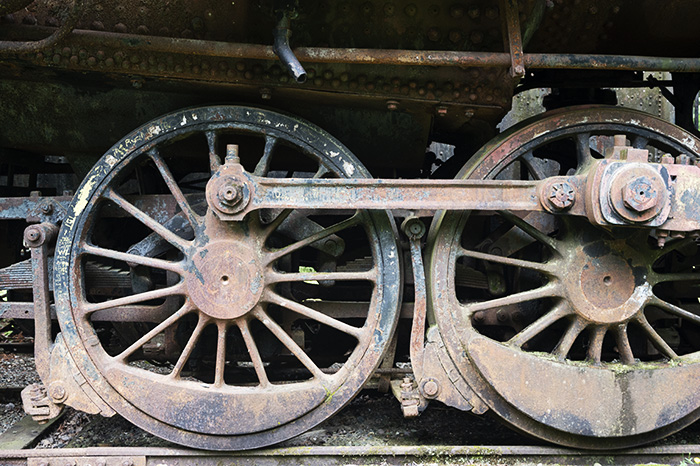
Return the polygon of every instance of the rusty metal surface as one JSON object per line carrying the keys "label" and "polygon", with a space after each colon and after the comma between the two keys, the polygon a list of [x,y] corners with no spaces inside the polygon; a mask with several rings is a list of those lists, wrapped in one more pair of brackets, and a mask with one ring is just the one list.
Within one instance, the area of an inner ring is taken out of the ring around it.
{"label": "rusty metal surface", "polygon": [[[662,385],[684,386],[697,375],[697,348],[691,339],[681,345],[663,323],[665,312],[680,317],[689,330],[700,322],[698,315],[679,296],[665,294],[660,282],[698,280],[691,270],[674,270],[667,257],[684,244],[678,239],[670,249],[649,236],[648,231],[631,229],[611,230],[607,235],[571,218],[559,223],[558,232],[550,227],[541,230],[514,214],[503,215],[504,226],[492,233],[480,233],[473,217],[470,228],[465,228],[468,215],[446,213],[434,222],[429,281],[432,309],[451,356],[466,381],[493,410],[524,431],[573,446],[589,448],[632,446],[681,428],[699,416],[697,395],[693,389],[659,393],[659,378],[669,378]],[[609,156],[627,150],[623,140],[630,140],[632,154],[648,156],[634,151],[641,149],[677,154],[695,150],[696,140],[667,123],[637,112],[591,107],[545,114],[509,131],[462,170],[462,177],[479,178],[519,176],[506,168],[519,160],[537,177],[535,158],[549,143],[568,148],[573,168],[568,168],[558,156],[553,159],[563,166],[554,169],[585,171],[594,152],[609,137]],[[520,290],[500,289],[478,295],[465,295],[466,288],[452,280],[458,260],[483,262],[502,275],[507,267],[531,270],[532,280]],[[529,245],[521,244],[506,255],[489,247],[500,235],[517,228],[531,237]],[[692,257],[695,250],[692,245],[685,253]],[[525,262],[520,254],[529,250]],[[657,267],[666,263],[663,273]]]}
{"label": "rusty metal surface", "polygon": [[[210,148],[201,152],[202,167],[208,170],[221,162],[216,141],[257,135],[263,144],[253,160],[255,145],[241,145],[241,156],[262,175],[277,176],[275,153],[276,142],[309,147],[307,141],[320,141],[332,155],[318,149],[298,160],[320,175],[346,176],[343,164],[352,164],[359,176],[367,173],[337,141],[309,124],[267,111],[240,107],[220,107],[185,110],[148,124],[104,156],[103,165],[116,168],[109,173],[98,166],[76,194],[61,237],[54,262],[58,317],[73,358],[89,383],[107,403],[136,424],[174,441],[214,449],[251,448],[277,441],[300,432],[328,417],[353,397],[379,363],[396,321],[400,283],[395,235],[385,214],[358,212],[333,225],[284,247],[271,248],[267,241],[285,241],[276,231],[289,212],[269,211],[233,226],[217,220],[211,204],[205,212],[188,202],[169,166],[177,167],[176,159],[162,157],[157,149],[170,139],[209,131]],[[124,178],[141,162],[151,163],[192,228],[189,233],[171,231],[126,200],[111,180]],[[175,305],[164,320],[113,354],[97,342],[91,317],[94,313],[163,298]],[[137,288],[121,297],[105,301],[86,295],[81,257],[108,258],[137,267],[169,271],[171,278],[157,287]],[[356,226],[365,231],[370,262],[347,271],[336,270],[333,261],[312,272],[288,268],[287,257],[308,245]],[[109,216],[101,217],[99,206],[107,201],[127,213],[133,222],[140,223],[169,242],[174,260],[124,252],[128,245],[108,245],[93,233],[101,222],[110,222]],[[285,290],[306,287],[309,281],[319,282],[317,292],[348,282],[371,283],[367,292],[355,285],[368,299],[361,327],[319,313]],[[143,346],[179,320],[187,334],[173,360],[169,376],[127,364],[130,359],[137,360]],[[300,317],[333,329],[348,345],[348,353],[337,356],[342,368],[328,372],[321,354],[310,353],[294,323]],[[213,370],[194,384],[182,371],[189,371],[188,360],[208,346],[204,335],[210,325],[217,343],[211,346]],[[295,361],[302,374],[280,379],[273,356],[260,340],[274,337],[286,360]],[[248,376],[226,361],[234,357],[228,335],[231,328],[239,329]]]}
{"label": "rusty metal surface", "polygon": [[315,446],[268,449],[242,453],[228,454],[173,448],[119,448],[111,447],[75,448],[52,450],[50,457],[44,450],[6,450],[0,452],[0,458],[8,465],[38,465],[43,461],[56,461],[59,465],[71,460],[78,466],[101,464],[108,466],[123,466],[125,461],[130,461],[132,465],[215,465],[228,462],[245,465],[280,465],[289,464],[330,465],[357,464],[396,465],[451,464],[464,461],[470,464],[491,464],[497,463],[520,465],[540,463],[545,464],[578,465],[603,463],[609,460],[622,465],[647,463],[676,465],[698,454],[700,445],[685,445],[661,446],[627,450],[613,455],[548,447],[524,446],[449,446],[394,445],[366,447],[360,446],[341,446],[335,447]]}
{"label": "rusty metal surface", "polygon": [[[57,18],[53,21],[60,21],[60,27],[59,27],[47,37],[40,40],[23,42],[21,41],[0,41],[0,57],[25,53],[35,53],[46,49],[55,45],[67,37],[78,23],[84,10],[85,0],[72,0],[69,5],[63,5],[63,14],[58,16],[64,16],[61,20]],[[4,6],[1,11],[4,13],[11,13],[16,7],[25,6],[21,4],[25,2],[14,2],[10,5]]]}

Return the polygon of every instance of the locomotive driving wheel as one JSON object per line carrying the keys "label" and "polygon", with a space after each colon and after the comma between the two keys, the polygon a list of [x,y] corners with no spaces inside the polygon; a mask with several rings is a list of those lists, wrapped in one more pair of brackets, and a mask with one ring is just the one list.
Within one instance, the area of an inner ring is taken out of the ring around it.
{"label": "locomotive driving wheel", "polygon": [[[84,180],[61,231],[55,258],[57,311],[63,335],[72,356],[87,381],[115,411],[147,431],[180,444],[209,449],[245,449],[269,445],[297,435],[331,416],[356,394],[376,368],[395,327],[400,294],[401,275],[394,227],[386,213],[348,210],[333,213],[307,210],[258,211],[239,222],[223,222],[215,212],[235,204],[238,193],[224,186],[211,197],[204,193],[207,181],[225,162],[239,162],[255,175],[269,177],[369,177],[368,173],[347,149],[327,133],[306,122],[270,111],[243,107],[223,106],[182,110],[142,126],[110,149]],[[114,315],[136,322],[143,333],[122,345],[115,344],[115,331],[96,324]],[[352,304],[350,313],[338,313],[333,304],[340,301]],[[105,275],[115,278],[111,283],[99,282]]]}
{"label": "locomotive driving wheel", "polygon": [[[559,444],[582,448],[623,448],[655,440],[683,428],[700,416],[700,395],[695,382],[700,376],[700,307],[698,303],[700,280],[698,247],[694,238],[666,238],[662,231],[629,227],[607,229],[592,225],[586,219],[540,213],[501,212],[490,214],[474,212],[447,212],[437,216],[431,228],[431,245],[428,274],[432,311],[449,352],[464,379],[495,413],[518,430]],[[483,148],[462,170],[458,177],[476,179],[541,179],[550,176],[586,173],[591,161],[609,155],[614,135],[624,135],[628,145],[649,151],[650,161],[658,161],[663,154],[670,154],[683,163],[698,153],[700,142],[682,129],[644,113],[612,107],[581,107],[546,113],[510,129]]]}

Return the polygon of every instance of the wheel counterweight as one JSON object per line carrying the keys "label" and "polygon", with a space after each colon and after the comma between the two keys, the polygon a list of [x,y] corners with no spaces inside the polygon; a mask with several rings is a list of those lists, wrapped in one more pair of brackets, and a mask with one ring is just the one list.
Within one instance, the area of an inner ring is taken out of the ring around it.
{"label": "wheel counterweight", "polygon": [[[347,211],[336,213],[315,211],[269,210],[252,213],[240,222],[222,222],[215,213],[235,203],[240,193],[225,185],[211,196],[204,195],[206,183],[227,161],[236,160],[261,177],[369,177],[367,172],[348,150],[324,131],[303,121],[269,111],[243,107],[223,106],[182,110],[142,126],[114,146],[91,171],[77,193],[58,241],[55,258],[57,311],[64,339],[84,377],[100,396],[121,415],[150,432],[177,443],[207,449],[243,449],[261,447],[293,437],[331,416],[357,394],[379,363],[396,324],[401,278],[395,229],[386,212]],[[127,338],[94,323],[95,315],[131,314],[141,332]],[[333,315],[314,309],[317,302],[339,300],[365,302],[365,312],[351,316]],[[90,270],[107,267],[126,277],[129,285],[111,286],[95,281]]]}

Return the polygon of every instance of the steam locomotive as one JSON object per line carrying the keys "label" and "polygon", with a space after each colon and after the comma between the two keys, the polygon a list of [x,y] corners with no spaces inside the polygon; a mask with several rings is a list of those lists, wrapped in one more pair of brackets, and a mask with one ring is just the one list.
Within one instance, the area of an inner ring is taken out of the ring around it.
{"label": "steam locomotive", "polygon": [[[149,432],[183,445],[220,451],[269,446],[300,434],[335,414],[366,386],[394,392],[404,416],[417,416],[434,401],[478,414],[491,411],[514,429],[558,444],[582,448],[615,449],[647,443],[684,428],[700,416],[700,306],[699,301],[700,141],[692,106],[700,89],[699,10],[695,1],[604,0],[259,1],[165,0],[11,0],[0,3],[0,291],[0,315],[34,331],[36,366],[42,381],[23,390],[24,409],[42,422],[58,415],[65,406],[106,416],[118,414]],[[673,108],[675,123],[619,106],[613,88],[658,89]],[[549,110],[499,132],[498,126],[518,93],[537,88],[550,89],[542,104]]]}

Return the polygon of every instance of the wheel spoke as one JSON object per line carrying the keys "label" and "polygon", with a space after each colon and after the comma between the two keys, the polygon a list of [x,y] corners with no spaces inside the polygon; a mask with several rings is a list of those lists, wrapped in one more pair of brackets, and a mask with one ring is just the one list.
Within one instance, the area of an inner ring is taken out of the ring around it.
{"label": "wheel spoke", "polygon": [[522,330],[508,341],[508,344],[519,348],[524,344],[543,331],[557,321],[564,317],[572,314],[573,312],[567,302],[561,299],[551,310],[540,317],[535,321]]}
{"label": "wheel spoke", "polygon": [[283,282],[327,281],[370,281],[375,282],[377,277],[376,267],[366,271],[330,272],[286,273],[274,272],[267,272],[265,279],[268,284]]}
{"label": "wheel spoke", "polygon": [[590,133],[578,133],[575,138],[576,150],[577,159],[578,167],[581,167],[587,163],[592,159],[592,156],[590,148]]}
{"label": "wheel spoke", "polygon": [[521,218],[509,211],[498,211],[499,214],[531,236],[538,241],[548,246],[552,249],[556,251],[559,245],[559,242],[543,233],[531,225]]}
{"label": "wheel spoke", "polygon": [[131,215],[171,244],[184,252],[188,247],[188,242],[169,230],[142,211],[130,203],[112,189],[108,188],[103,195],[122,209]]}
{"label": "wheel spoke", "polygon": [[664,248],[659,249],[653,257],[652,262],[654,262],[664,256],[668,254],[685,246],[694,242],[694,238],[687,238],[683,239],[679,239],[669,244],[665,244]]}
{"label": "wheel spoke", "polygon": [[321,164],[315,173],[313,177],[315,179],[321,178],[327,174],[331,171],[325,167],[325,166]]}
{"label": "wheel spoke", "polygon": [[631,346],[629,342],[627,330],[627,323],[616,326],[614,331],[618,352],[620,356],[620,360],[625,364],[634,364],[635,360]]}
{"label": "wheel spoke", "polygon": [[194,306],[189,303],[187,300],[182,307],[139,339],[114,358],[123,362],[137,350],[157,335],[169,327],[185,315],[194,310]]}
{"label": "wheel spoke", "polygon": [[278,139],[273,136],[267,135],[265,139],[265,145],[263,155],[257,164],[254,170],[253,174],[257,176],[262,176],[266,175],[269,171],[269,169],[272,151],[276,144]]}
{"label": "wheel spoke", "polygon": [[296,313],[314,320],[318,322],[350,335],[359,340],[362,335],[362,328],[358,328],[347,324],[311,308],[303,304],[295,302],[283,297],[278,294],[271,291],[267,291],[263,298],[266,301],[288,309]]}
{"label": "wheel spoke", "polygon": [[360,215],[357,213],[351,217],[321,231],[280,249],[274,251],[269,254],[267,259],[268,263],[273,262],[282,257],[289,254],[338,232],[356,225],[361,221]]}
{"label": "wheel spoke", "polygon": [[209,153],[210,170],[212,175],[217,171],[222,164],[221,159],[217,152],[218,134],[214,131],[206,131],[206,137],[208,145]]}
{"label": "wheel spoke", "polygon": [[183,282],[179,282],[178,284],[168,287],[149,291],[106,301],[97,303],[84,303],[81,310],[83,315],[88,315],[98,311],[123,306],[133,305],[141,302],[164,298],[171,296],[183,294],[185,290]]}
{"label": "wheel spoke", "polygon": [[165,162],[156,149],[154,148],[148,153],[160,172],[162,177],[179,206],[182,212],[194,229],[195,227],[201,223],[201,219],[193,210],[181,190]]}
{"label": "wheel spoke", "polygon": [[537,166],[537,161],[533,155],[532,151],[530,151],[525,154],[521,156],[521,162],[523,163],[534,180],[541,180],[546,178],[546,174],[542,172],[541,168]]}
{"label": "wheel spoke", "polygon": [[479,302],[461,304],[462,309],[469,313],[469,317],[474,312],[512,305],[543,298],[560,296],[560,288],[558,284],[551,282],[543,286],[535,289],[521,292],[500,298]]}
{"label": "wheel spoke", "polygon": [[576,339],[582,331],[586,328],[587,324],[586,322],[579,318],[574,318],[554,350],[553,353],[559,360],[564,360],[567,356]]}
{"label": "wheel spoke", "polygon": [[588,349],[587,350],[587,359],[594,362],[596,364],[600,364],[601,362],[603,343],[605,335],[607,331],[606,327],[601,326],[597,326],[590,329],[589,333],[590,333]]}
{"label": "wheel spoke", "polygon": [[633,148],[638,149],[642,149],[646,148],[648,141],[649,140],[645,137],[640,135],[634,135],[631,139],[631,144]]}
{"label": "wheel spoke", "polygon": [[155,258],[127,253],[117,251],[103,248],[88,244],[84,244],[82,248],[83,253],[95,256],[102,257],[154,268],[170,271],[182,275],[184,272],[184,268],[181,262],[172,262]]}
{"label": "wheel spoke", "polygon": [[657,350],[670,359],[674,359],[679,356],[674,351],[650,324],[643,313],[639,313],[635,321],[639,324],[651,342]]}
{"label": "wheel spoke", "polygon": [[270,236],[273,232],[277,230],[282,223],[293,213],[293,209],[283,209],[277,216],[273,221],[266,225],[264,225],[264,229],[261,235],[266,238]]}
{"label": "wheel spoke", "polygon": [[224,378],[226,358],[226,337],[227,327],[225,321],[217,321],[217,344],[215,368],[215,374],[214,387],[220,387],[224,385]]}
{"label": "wheel spoke", "polygon": [[700,280],[700,273],[695,272],[689,272],[685,273],[651,273],[648,279],[651,284],[654,285],[661,283],[675,281],[689,281]]}
{"label": "wheel spoke", "polygon": [[265,325],[286,348],[310,371],[313,377],[321,381],[325,381],[329,378],[321,370],[287,333],[258,306],[252,312],[253,316]]}
{"label": "wheel spoke", "polygon": [[649,302],[648,305],[654,306],[675,315],[679,317],[690,321],[700,326],[700,316],[668,302],[661,299],[654,295]]}
{"label": "wheel spoke", "polygon": [[511,258],[487,253],[483,253],[464,249],[460,249],[457,254],[457,257],[468,257],[486,261],[498,263],[515,267],[525,268],[535,270],[550,275],[554,274],[554,269],[550,264],[544,263],[539,263],[530,261]]}
{"label": "wheel spoke", "polygon": [[236,322],[246,345],[252,363],[259,381],[259,385],[263,388],[267,387],[270,383],[265,370],[263,362],[256,344],[250,331],[248,323],[245,319],[238,319]]}
{"label": "wheel spoke", "polygon": [[187,343],[177,361],[172,371],[168,376],[172,378],[179,378],[184,367],[191,355],[200,337],[203,330],[210,321],[202,314],[200,313],[197,324]]}

